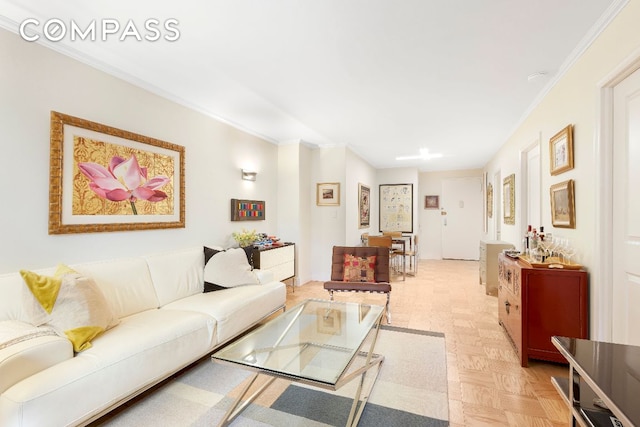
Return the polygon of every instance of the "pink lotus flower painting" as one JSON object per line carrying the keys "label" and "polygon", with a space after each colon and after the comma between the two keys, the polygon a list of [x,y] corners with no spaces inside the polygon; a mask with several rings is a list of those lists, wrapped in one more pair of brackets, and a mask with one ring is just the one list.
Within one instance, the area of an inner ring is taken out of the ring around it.
{"label": "pink lotus flower painting", "polygon": [[117,155],[112,157],[107,168],[102,165],[91,162],[78,162],[78,169],[90,180],[89,188],[101,198],[114,202],[129,201],[133,214],[138,215],[135,203],[138,200],[145,200],[151,202],[157,202],[167,199],[167,194],[159,189],[170,181],[168,177],[160,175],[148,179],[146,167],[141,167],[134,153],[127,159]]}

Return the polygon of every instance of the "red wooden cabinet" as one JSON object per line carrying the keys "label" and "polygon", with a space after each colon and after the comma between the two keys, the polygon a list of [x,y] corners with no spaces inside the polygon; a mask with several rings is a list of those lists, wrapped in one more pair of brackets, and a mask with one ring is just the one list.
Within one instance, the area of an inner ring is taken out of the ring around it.
{"label": "red wooden cabinet", "polygon": [[499,321],[509,336],[520,359],[521,366],[527,367],[529,358],[567,363],[565,359],[551,342],[551,337],[555,335],[576,338],[588,338],[588,288],[586,271],[538,268],[533,268],[523,261],[515,260],[500,253],[499,258],[499,284],[498,289]]}

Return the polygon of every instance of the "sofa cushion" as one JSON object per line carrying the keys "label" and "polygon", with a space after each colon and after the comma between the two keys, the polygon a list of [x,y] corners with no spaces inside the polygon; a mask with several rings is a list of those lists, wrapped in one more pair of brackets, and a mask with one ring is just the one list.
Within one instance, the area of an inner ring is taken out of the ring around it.
{"label": "sofa cushion", "polygon": [[[119,326],[108,331],[96,339],[92,348],[80,353],[71,359],[61,362],[53,369],[44,370],[16,384],[0,396],[0,425],[49,426],[83,425],[94,416],[179,370],[211,352],[215,321],[212,317],[192,311],[171,311],[154,309],[137,313],[122,319]],[[60,410],[63,405],[74,405],[71,410]]]}
{"label": "sofa cushion", "polygon": [[217,325],[217,342],[221,343],[235,336],[277,309],[284,307],[286,300],[286,287],[282,282],[270,282],[270,283],[258,286],[241,286],[227,289],[216,292],[199,294],[176,301],[163,307],[162,310],[173,310],[196,311],[209,315],[216,319]]}
{"label": "sofa cushion", "polygon": [[71,265],[72,268],[82,274],[94,279],[107,299],[118,318],[122,318],[143,311],[158,307],[158,300],[153,285],[146,260],[140,256],[136,258],[127,258]]}
{"label": "sofa cushion", "polygon": [[205,253],[204,280],[205,286],[228,288],[244,285],[255,285],[260,283],[257,277],[248,261],[246,253],[242,248],[232,248],[221,251],[205,248]]}
{"label": "sofa cushion", "polygon": [[65,336],[71,341],[76,352],[84,350],[91,347],[91,340],[108,329],[116,325],[118,320],[113,313],[103,294],[92,279],[81,275],[65,266],[61,265],[53,276],[47,276],[24,270],[20,272],[30,292],[25,292],[28,310],[32,315],[32,324],[37,325],[46,324],[52,326],[60,336]]}
{"label": "sofa cushion", "polygon": [[39,328],[25,322],[13,321],[1,321],[0,326],[0,394],[18,382],[34,374],[73,357],[73,349],[69,340],[60,337],[49,327]]}
{"label": "sofa cushion", "polygon": [[204,264],[204,258],[201,245],[197,247],[154,255],[145,257],[157,296],[159,305],[162,306],[179,299],[198,293],[202,293],[204,280],[203,276]]}

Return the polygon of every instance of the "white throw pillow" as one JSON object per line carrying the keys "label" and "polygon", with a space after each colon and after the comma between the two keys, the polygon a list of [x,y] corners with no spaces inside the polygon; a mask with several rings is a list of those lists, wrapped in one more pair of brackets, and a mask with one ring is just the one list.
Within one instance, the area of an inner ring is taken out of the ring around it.
{"label": "white throw pillow", "polygon": [[246,251],[240,248],[231,248],[226,250],[215,253],[206,263],[204,270],[204,282],[208,283],[226,288],[244,285],[255,285],[260,283],[247,259]]}

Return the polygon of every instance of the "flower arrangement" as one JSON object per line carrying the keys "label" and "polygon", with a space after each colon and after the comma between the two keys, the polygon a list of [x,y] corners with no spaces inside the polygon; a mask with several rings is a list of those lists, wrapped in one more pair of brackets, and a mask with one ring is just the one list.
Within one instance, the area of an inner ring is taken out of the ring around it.
{"label": "flower arrangement", "polygon": [[232,232],[232,236],[238,243],[240,247],[244,247],[252,245],[256,241],[258,240],[258,234],[255,229],[250,231],[243,228],[241,232]]}

